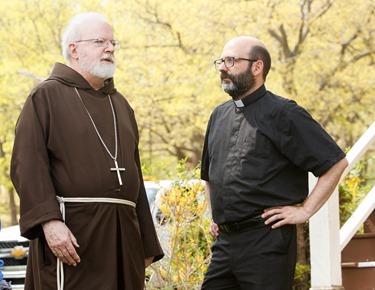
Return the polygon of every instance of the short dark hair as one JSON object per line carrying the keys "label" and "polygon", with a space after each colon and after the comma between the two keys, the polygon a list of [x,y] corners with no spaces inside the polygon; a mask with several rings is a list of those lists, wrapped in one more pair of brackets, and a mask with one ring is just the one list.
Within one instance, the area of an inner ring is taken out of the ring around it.
{"label": "short dark hair", "polygon": [[250,52],[249,57],[251,59],[255,59],[262,60],[263,62],[263,74],[262,74],[264,81],[265,81],[271,67],[271,59],[270,55],[268,51],[265,47],[257,45],[253,46]]}

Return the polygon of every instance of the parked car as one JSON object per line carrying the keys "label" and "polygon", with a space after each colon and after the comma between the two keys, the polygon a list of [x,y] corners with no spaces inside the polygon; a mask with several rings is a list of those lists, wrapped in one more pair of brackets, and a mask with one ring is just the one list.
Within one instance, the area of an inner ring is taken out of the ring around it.
{"label": "parked car", "polygon": [[154,203],[158,190],[159,192],[160,186],[157,182],[151,181],[144,181],[144,183],[146,191],[147,197],[150,207],[151,208]]}
{"label": "parked car", "polygon": [[160,209],[161,197],[165,192],[168,189],[172,187],[172,181],[170,180],[162,180],[158,181],[144,181],[147,196],[149,203],[152,216],[155,223],[159,223],[159,224],[163,223],[163,217],[162,213]]}
{"label": "parked car", "polygon": [[0,259],[5,263],[1,269],[3,276],[4,280],[11,283],[13,289],[24,289],[24,282],[26,271],[26,267],[29,249],[29,241],[25,238],[20,235],[20,230],[18,225],[7,227],[1,229],[0,234]]}

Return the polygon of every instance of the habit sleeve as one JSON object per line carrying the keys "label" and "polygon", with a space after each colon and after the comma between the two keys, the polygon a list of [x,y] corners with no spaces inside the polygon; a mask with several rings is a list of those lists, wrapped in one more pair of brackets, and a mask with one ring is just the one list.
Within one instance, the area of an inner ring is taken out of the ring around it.
{"label": "habit sleeve", "polygon": [[20,230],[22,235],[29,239],[34,239],[43,235],[41,223],[54,219],[62,220],[62,218],[56,198],[55,190],[50,175],[50,171],[48,155],[46,144],[48,140],[48,112],[41,101],[35,93],[30,95],[27,99],[21,113],[16,126],[15,139],[11,164],[11,178],[16,189],[20,196],[21,203],[20,206]]}

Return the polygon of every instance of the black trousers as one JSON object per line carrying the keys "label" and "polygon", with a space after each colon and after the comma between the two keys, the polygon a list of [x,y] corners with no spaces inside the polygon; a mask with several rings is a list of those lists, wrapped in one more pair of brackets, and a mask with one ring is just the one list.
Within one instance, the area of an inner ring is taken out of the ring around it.
{"label": "black trousers", "polygon": [[277,229],[273,229],[269,226],[262,226],[231,234],[221,232],[219,236],[214,243],[212,249],[213,255],[202,285],[202,289],[207,290],[292,290],[295,270],[297,245],[296,244],[296,229],[295,225],[286,225]]}

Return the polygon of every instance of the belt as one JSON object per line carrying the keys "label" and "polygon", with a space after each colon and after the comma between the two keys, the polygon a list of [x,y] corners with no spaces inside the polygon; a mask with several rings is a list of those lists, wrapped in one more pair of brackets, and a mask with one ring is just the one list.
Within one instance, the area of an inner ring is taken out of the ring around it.
{"label": "belt", "polygon": [[83,202],[90,203],[109,203],[124,204],[135,208],[137,204],[133,202],[128,200],[123,199],[111,198],[93,198],[75,197],[69,198],[57,196],[56,197],[60,205],[60,209],[63,216],[64,222],[65,220],[65,203],[69,203],[74,202],[79,203]]}
{"label": "belt", "polygon": [[[57,200],[60,205],[60,210],[62,214],[64,222],[65,220],[65,203],[74,203],[72,202],[79,203],[83,202],[86,203],[107,203],[122,204],[130,206],[135,208],[137,204],[133,202],[128,200],[123,199],[111,198],[96,198],[74,197],[68,198],[64,197],[56,196]],[[57,289],[59,290],[63,290],[64,288],[64,276],[63,263],[58,257],[57,259]]]}
{"label": "belt", "polygon": [[230,223],[226,223],[218,225],[220,231],[223,232],[231,234],[240,232],[246,229],[253,228],[266,225],[264,223],[265,219],[261,217],[261,215],[248,219],[243,221]]}

